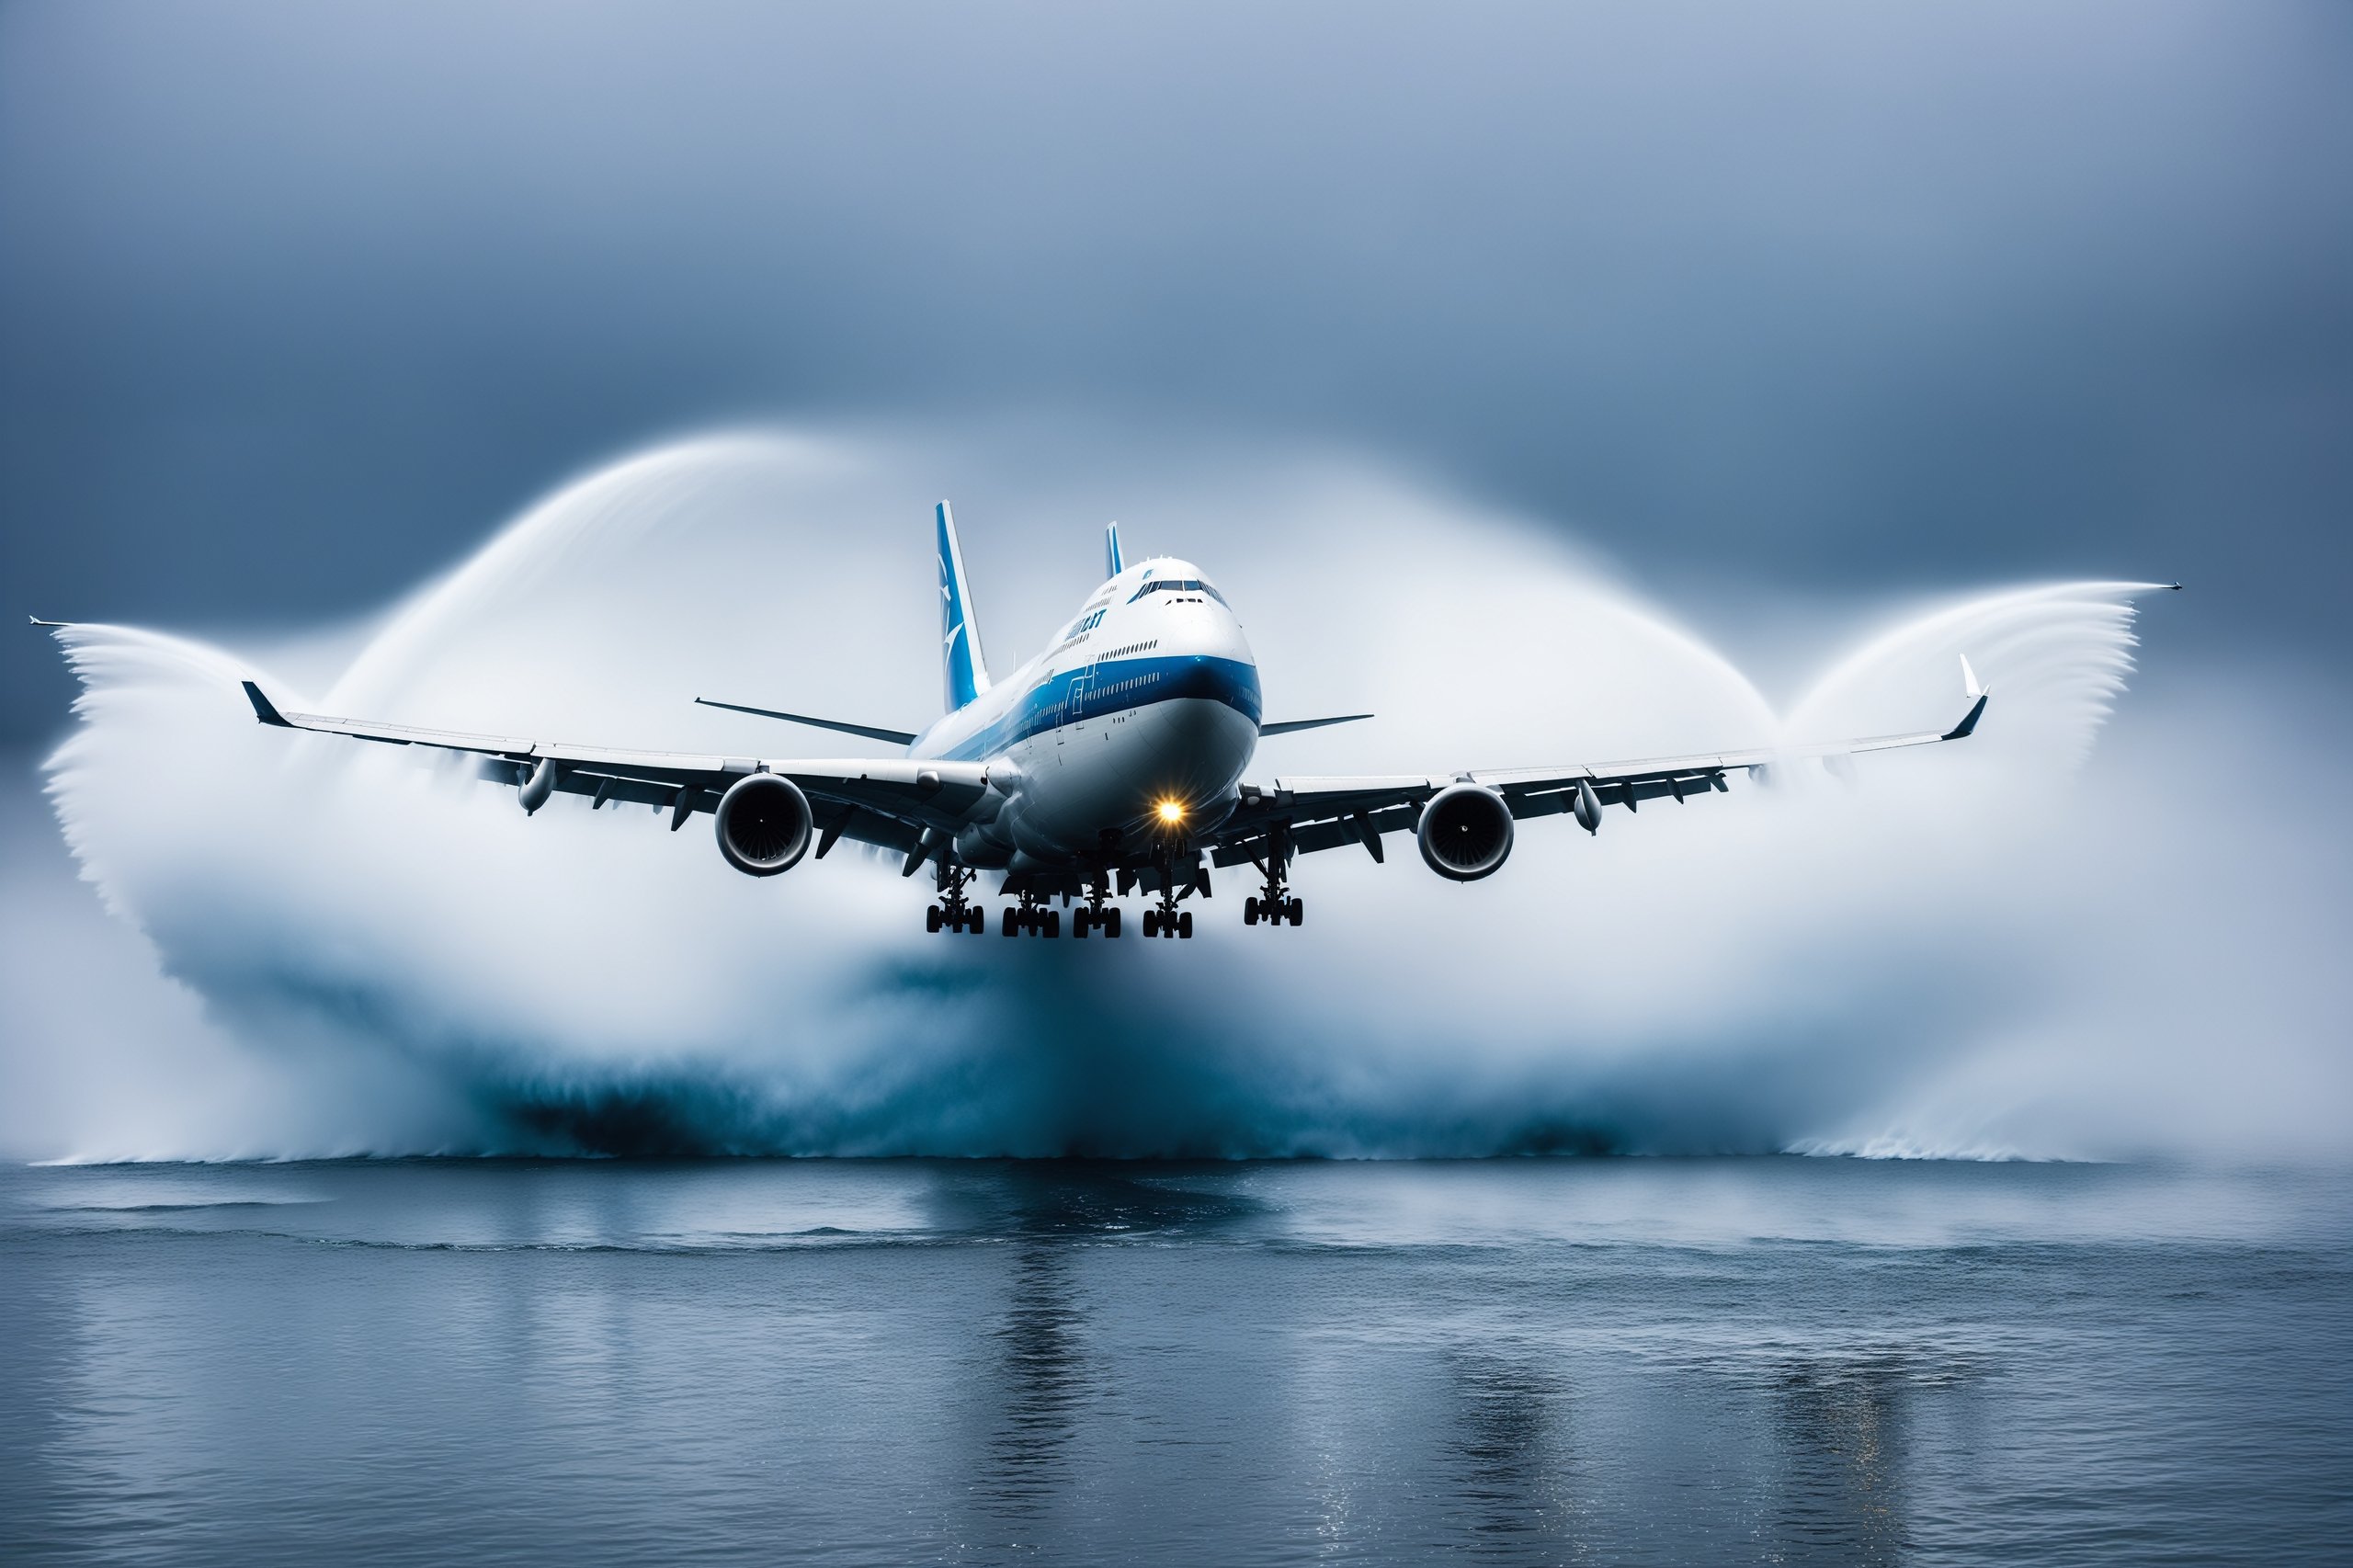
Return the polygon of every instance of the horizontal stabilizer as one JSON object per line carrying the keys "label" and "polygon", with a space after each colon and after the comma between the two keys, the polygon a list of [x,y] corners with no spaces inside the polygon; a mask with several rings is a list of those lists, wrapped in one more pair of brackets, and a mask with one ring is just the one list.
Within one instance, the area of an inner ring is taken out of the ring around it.
{"label": "horizontal stabilizer", "polygon": [[1337,724],[1372,719],[1375,715],[1368,713],[1304,720],[1261,723],[1258,727],[1259,736],[1264,737],[1305,731]]}
{"label": "horizontal stabilizer", "polygon": [[865,725],[697,698],[698,704],[856,735],[903,745],[912,744],[917,738],[915,733],[887,728]]}

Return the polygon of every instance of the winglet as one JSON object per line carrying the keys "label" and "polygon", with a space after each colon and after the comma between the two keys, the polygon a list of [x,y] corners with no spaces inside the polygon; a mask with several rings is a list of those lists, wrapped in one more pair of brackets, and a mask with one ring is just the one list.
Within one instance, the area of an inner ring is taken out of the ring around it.
{"label": "winglet", "polygon": [[1972,699],[1972,706],[1955,727],[1941,736],[1940,740],[1950,741],[1970,737],[1987,706],[1990,690],[1982,685],[1964,654],[1960,657],[1965,692]]}
{"label": "winglet", "polygon": [[1117,577],[1123,570],[1123,558],[1118,530],[1118,524],[1114,519],[1106,528],[1106,558],[1107,578]]}
{"label": "winglet", "polygon": [[246,680],[240,683],[260,723],[276,727],[294,727],[278,710],[254,681]]}

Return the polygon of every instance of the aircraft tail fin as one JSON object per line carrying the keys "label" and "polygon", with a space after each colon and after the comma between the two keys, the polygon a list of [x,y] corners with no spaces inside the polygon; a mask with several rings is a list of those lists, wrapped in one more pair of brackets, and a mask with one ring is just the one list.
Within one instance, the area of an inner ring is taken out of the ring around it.
{"label": "aircraft tail fin", "polygon": [[1105,542],[1106,551],[1106,578],[1117,577],[1123,569],[1123,560],[1117,522],[1113,521],[1107,527]]}
{"label": "aircraft tail fin", "polygon": [[944,500],[936,508],[938,562],[940,584],[945,710],[953,714],[989,689],[989,679],[949,503]]}

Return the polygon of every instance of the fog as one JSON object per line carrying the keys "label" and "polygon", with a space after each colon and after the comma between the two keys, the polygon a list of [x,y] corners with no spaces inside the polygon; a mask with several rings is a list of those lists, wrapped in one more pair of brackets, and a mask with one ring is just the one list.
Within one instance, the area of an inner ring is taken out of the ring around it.
{"label": "fog", "polygon": [[[1981,1157],[2296,1156],[2347,1148],[2345,843],[2323,790],[2344,744],[2292,679],[2254,665],[2176,672],[2164,689],[2128,690],[2138,634],[2162,639],[2174,597],[2112,581],[1972,585],[1929,603],[1751,602],[1736,662],[1552,518],[1509,514],[1351,450],[1121,438],[1086,462],[1038,466],[972,428],[739,428],[663,443],[562,485],[435,580],[364,622],[204,640],[94,625],[62,638],[84,686],[75,730],[45,763],[46,789],[84,887],[23,812],[9,812],[0,1147],[76,1159],[519,1152],[1376,1156],[1754,1151]],[[1244,928],[1245,876],[1221,873],[1191,944],[926,937],[924,886],[847,850],[765,881],[726,869],[701,817],[674,835],[661,814],[563,798],[527,819],[512,794],[415,753],[256,726],[235,683],[252,674],[289,707],[464,729],[772,756],[841,755],[864,744],[690,705],[699,695],[917,729],[937,701],[928,504],[955,499],[986,643],[1003,675],[1094,586],[1102,522],[1118,514],[1131,547],[1200,562],[1243,616],[1276,718],[1373,710],[1376,722],[1265,742],[1253,776],[1577,762],[1946,725],[1961,714],[1963,653],[1995,695],[1970,743],[1862,759],[1851,788],[1804,764],[1721,797],[1609,812],[1597,836],[1541,818],[1490,881],[1444,883],[1394,837],[1384,867],[1352,846],[1302,858],[1302,929]]]}

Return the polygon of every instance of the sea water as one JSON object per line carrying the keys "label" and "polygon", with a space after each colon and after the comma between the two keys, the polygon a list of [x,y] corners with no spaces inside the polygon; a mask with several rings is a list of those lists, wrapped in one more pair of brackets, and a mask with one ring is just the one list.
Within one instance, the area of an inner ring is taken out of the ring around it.
{"label": "sea water", "polygon": [[1427,1562],[1449,1553],[1503,1562],[2326,1562],[2353,1556],[2353,1182],[2343,1171],[1768,1159],[1171,1165],[959,1162],[412,1162],[0,1168],[0,1559],[12,1563]]}

